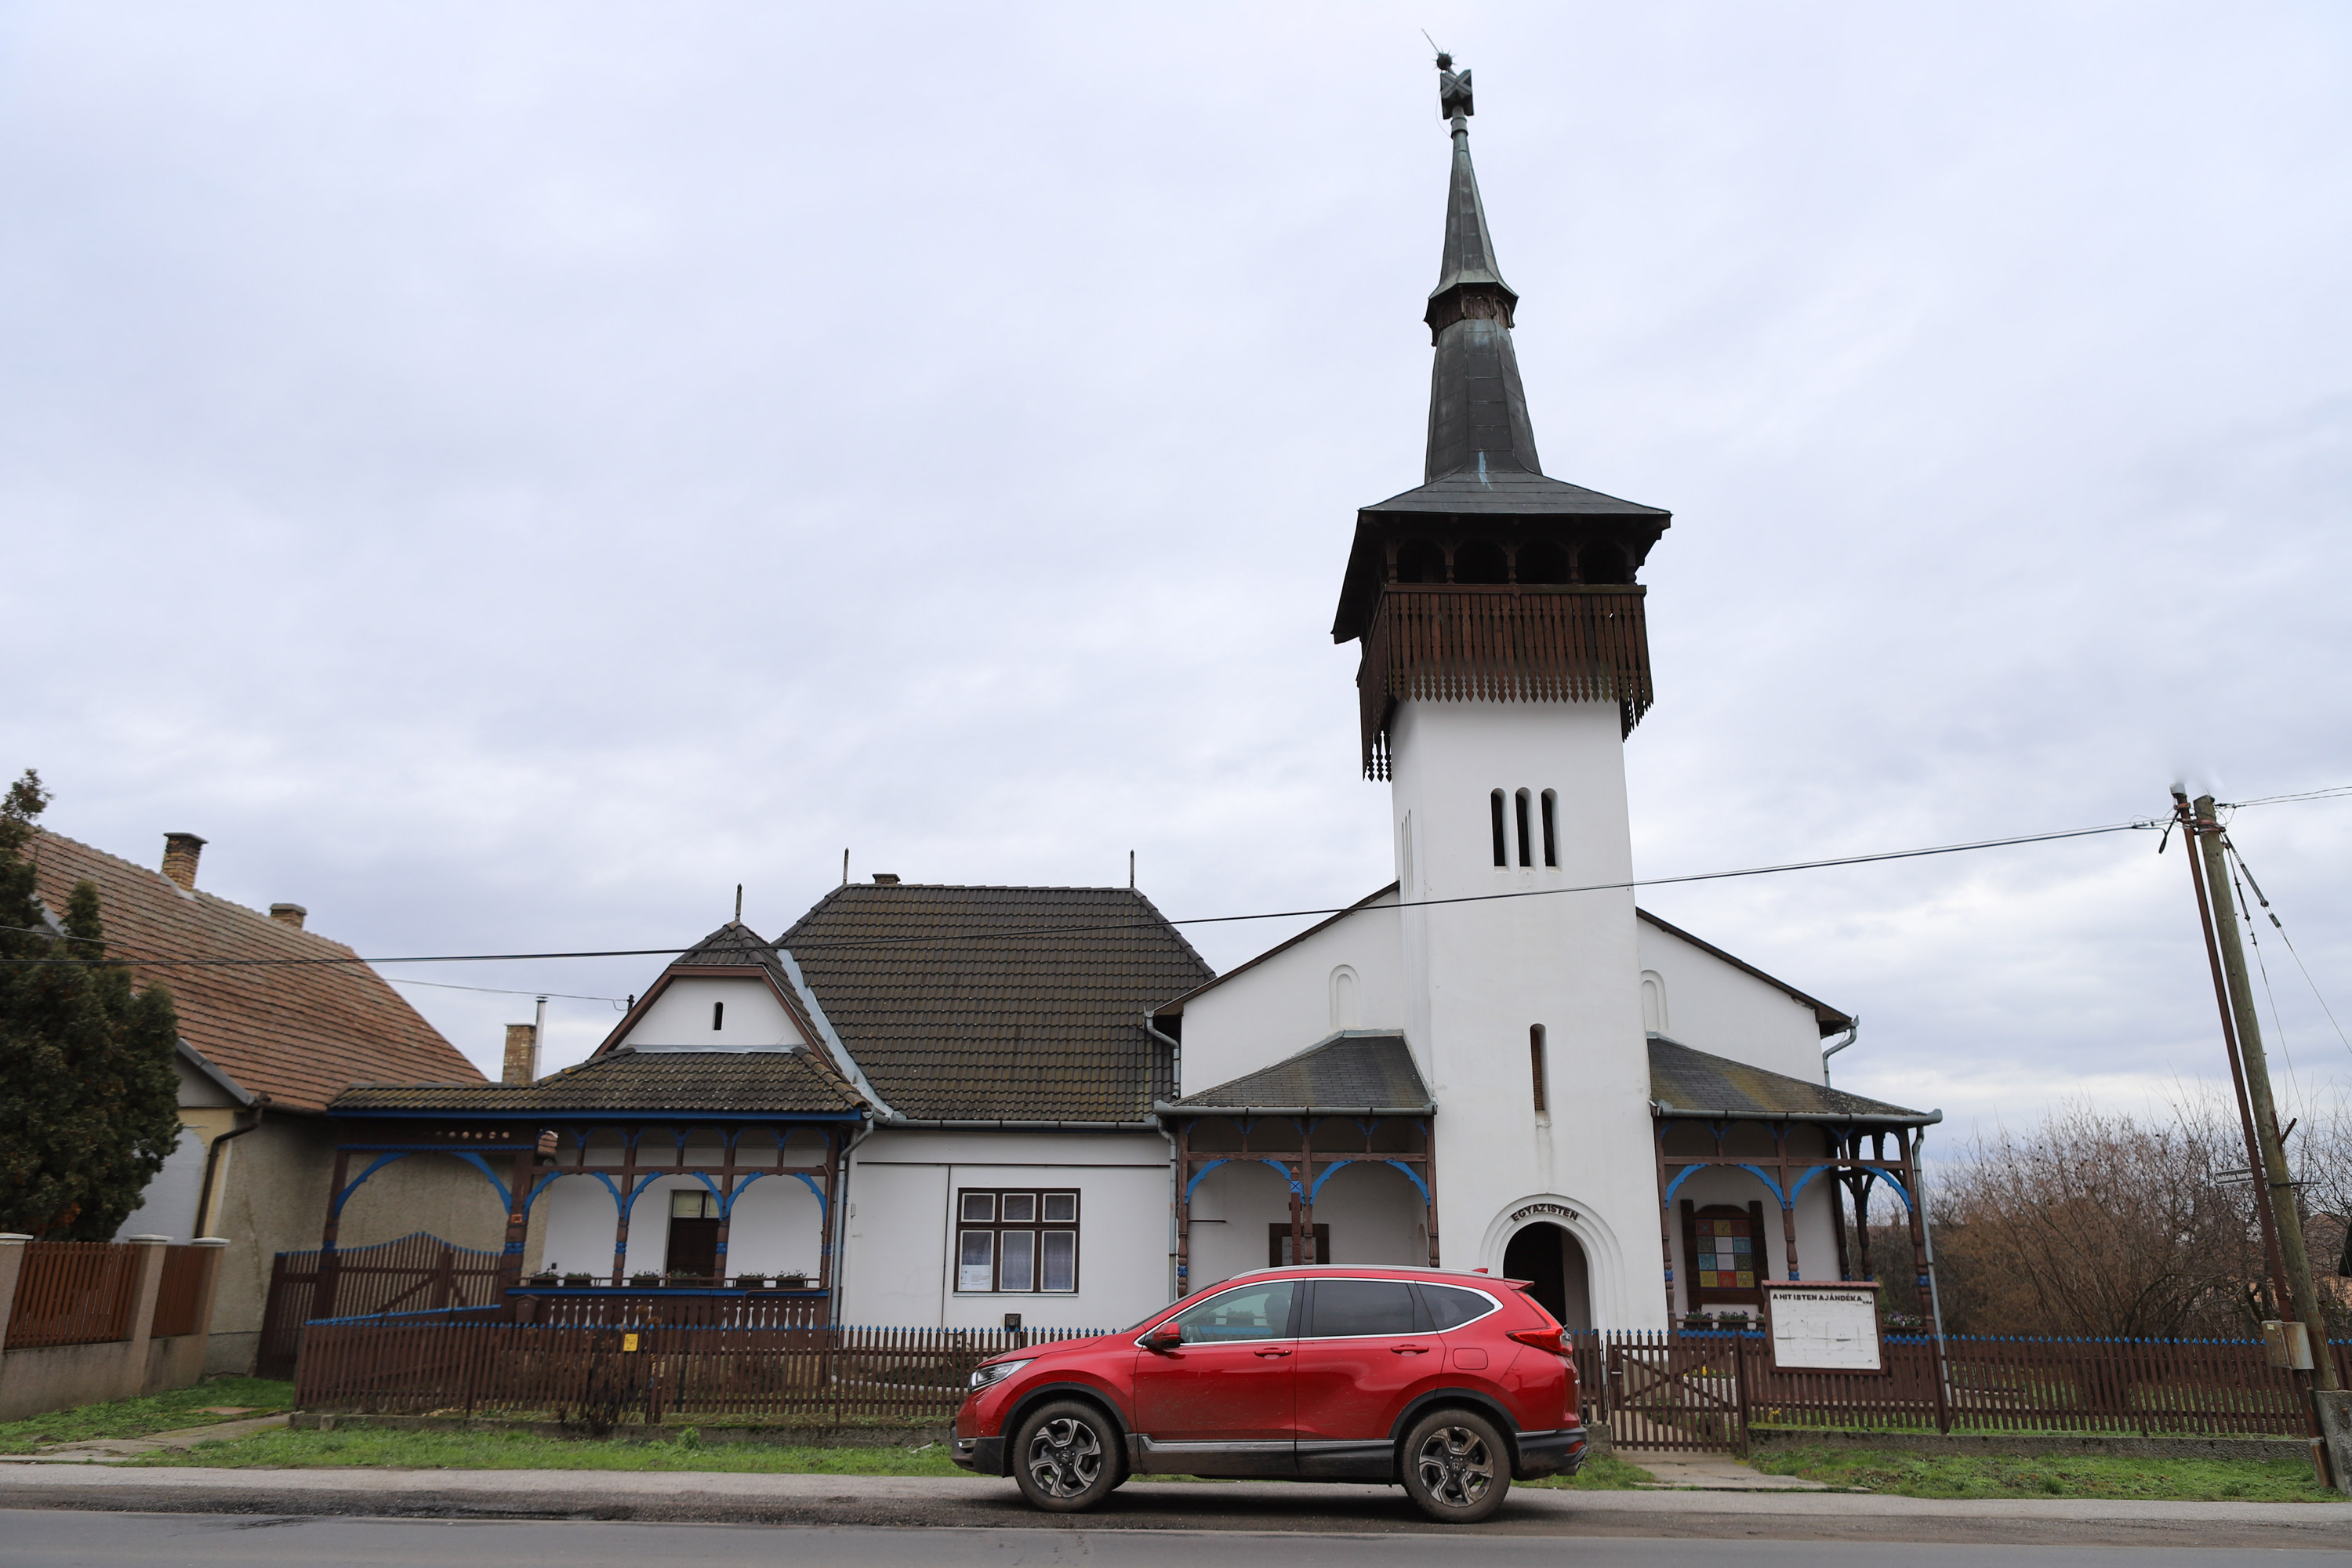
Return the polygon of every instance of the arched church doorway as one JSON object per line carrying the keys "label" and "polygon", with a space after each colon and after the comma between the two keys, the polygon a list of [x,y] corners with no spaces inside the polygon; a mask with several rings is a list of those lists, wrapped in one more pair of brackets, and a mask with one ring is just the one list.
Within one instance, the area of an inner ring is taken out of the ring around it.
{"label": "arched church doorway", "polygon": [[1529,1294],[1570,1331],[1590,1331],[1594,1325],[1591,1308],[1589,1270],[1584,1250],[1572,1234],[1558,1225],[1541,1221],[1526,1226],[1512,1237],[1506,1248],[1502,1271],[1508,1279],[1530,1280]]}

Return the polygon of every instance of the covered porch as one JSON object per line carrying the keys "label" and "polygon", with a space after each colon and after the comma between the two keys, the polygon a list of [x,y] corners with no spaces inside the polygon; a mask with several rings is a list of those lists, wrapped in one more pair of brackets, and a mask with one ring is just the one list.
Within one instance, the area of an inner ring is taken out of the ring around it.
{"label": "covered porch", "polygon": [[1297,1263],[1436,1264],[1439,1255],[1433,1129],[1435,1109],[1401,1035],[1345,1030],[1269,1068],[1154,1109],[1175,1142],[1176,1293],[1181,1296],[1249,1268]]}
{"label": "covered porch", "polygon": [[[1894,1106],[1699,1051],[1654,1034],[1649,1043],[1665,1299],[1670,1320],[1694,1326],[1759,1317],[1768,1279],[1874,1279],[1868,1220],[1873,1195],[1882,1184],[1901,1203],[1908,1222],[1916,1314],[1922,1321],[1932,1318],[1931,1263],[1918,1202],[1917,1163],[1920,1135],[1942,1115]],[[1860,1224],[1858,1251],[1847,1244],[1848,1199]],[[1889,1301],[1890,1310],[1909,1312],[1914,1303]]]}
{"label": "covered porch", "polygon": [[[343,1213],[380,1170],[419,1155],[441,1155],[463,1166],[506,1216],[497,1268],[499,1292],[534,1300],[562,1295],[690,1291],[707,1294],[784,1293],[830,1300],[840,1239],[837,1207],[845,1148],[866,1111],[845,1083],[803,1052],[639,1052],[625,1048],[530,1085],[357,1086],[333,1102],[339,1134],[320,1249],[319,1284],[310,1317],[337,1316],[336,1259]],[[527,1268],[532,1237],[538,1237],[539,1267]]]}

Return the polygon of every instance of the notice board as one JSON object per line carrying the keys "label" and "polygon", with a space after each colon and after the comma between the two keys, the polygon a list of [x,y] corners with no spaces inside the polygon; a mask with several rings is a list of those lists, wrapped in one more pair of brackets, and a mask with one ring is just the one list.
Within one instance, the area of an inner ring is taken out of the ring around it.
{"label": "notice board", "polygon": [[1876,1282],[1769,1282],[1765,1286],[1766,1328],[1776,1370],[1831,1371],[1875,1373],[1884,1372],[1877,1305]]}

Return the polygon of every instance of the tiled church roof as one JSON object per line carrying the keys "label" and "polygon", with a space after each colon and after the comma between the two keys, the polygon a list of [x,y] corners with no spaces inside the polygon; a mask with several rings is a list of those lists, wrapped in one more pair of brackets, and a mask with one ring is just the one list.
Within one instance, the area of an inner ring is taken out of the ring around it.
{"label": "tiled church roof", "polygon": [[1211,978],[1213,971],[1143,894],[1128,889],[848,884],[825,896],[780,939],[875,1092],[899,1116],[915,1120],[1134,1121],[1149,1116],[1155,1099],[1167,1093],[1167,1052],[1145,1030],[1146,1012]]}
{"label": "tiled church roof", "polygon": [[[97,885],[110,956],[132,961],[135,984],[163,984],[173,997],[183,1039],[243,1088],[268,1096],[277,1109],[318,1112],[352,1082],[389,1079],[481,1082],[481,1074],[348,947],[200,889],[187,892],[162,874],[55,834],[40,830],[31,843],[40,897],[48,909],[62,916],[75,883],[86,879]],[[137,963],[142,958],[306,960],[304,963],[199,966]]]}
{"label": "tiled church roof", "polygon": [[1435,1108],[1402,1036],[1388,1032],[1351,1032],[1334,1037],[1275,1065],[1159,1108],[1168,1111],[1248,1108],[1268,1110],[1383,1110],[1396,1112],[1427,1112]]}
{"label": "tiled church roof", "polygon": [[1941,1112],[1923,1112],[1870,1100],[1825,1086],[1703,1052],[1654,1035],[1649,1041],[1653,1103],[1656,1115],[1732,1120],[1801,1120],[1922,1126],[1941,1121]]}

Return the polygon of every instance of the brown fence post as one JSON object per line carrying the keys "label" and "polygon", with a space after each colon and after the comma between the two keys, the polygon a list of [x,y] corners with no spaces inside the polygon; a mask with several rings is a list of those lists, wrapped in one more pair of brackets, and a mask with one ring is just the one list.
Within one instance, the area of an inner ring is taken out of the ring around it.
{"label": "brown fence post", "polygon": [[116,1397],[133,1398],[146,1392],[148,1349],[152,1340],[152,1321],[170,1237],[163,1235],[138,1235],[121,1238],[138,1248],[137,1271],[131,1291],[131,1313],[121,1373],[121,1393]]}
{"label": "brown fence post", "polygon": [[1733,1452],[1744,1459],[1751,1451],[1748,1432],[1750,1407],[1748,1384],[1747,1335],[1742,1331],[1735,1334],[1733,1342],[1737,1417],[1739,1429]]}

